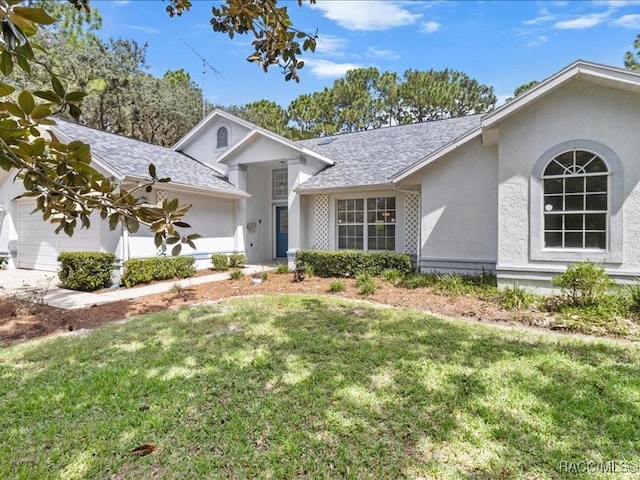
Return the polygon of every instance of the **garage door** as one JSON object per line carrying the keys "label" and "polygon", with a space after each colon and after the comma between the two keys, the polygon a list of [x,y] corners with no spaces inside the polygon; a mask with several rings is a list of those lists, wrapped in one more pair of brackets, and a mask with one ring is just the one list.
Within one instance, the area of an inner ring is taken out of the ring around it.
{"label": "garage door", "polygon": [[67,251],[98,251],[100,244],[100,220],[92,220],[92,226],[89,230],[77,228],[74,233],[73,237],[68,237],[65,233],[55,234],[56,225],[43,220],[40,213],[31,214],[34,208],[35,203],[20,203],[18,207],[18,268],[32,269],[50,271],[58,271],[57,257],[60,252]]}

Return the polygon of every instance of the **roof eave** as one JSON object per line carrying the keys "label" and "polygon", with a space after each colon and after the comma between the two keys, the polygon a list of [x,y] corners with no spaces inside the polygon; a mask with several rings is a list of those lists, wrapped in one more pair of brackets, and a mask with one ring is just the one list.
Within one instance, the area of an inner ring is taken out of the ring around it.
{"label": "roof eave", "polygon": [[[178,189],[191,191],[195,193],[201,193],[221,197],[237,199],[243,199],[250,198],[251,195],[238,189],[238,192],[233,192],[211,188],[199,187],[187,184],[172,181],[161,184],[169,189]],[[127,175],[124,181],[143,182],[149,182],[148,178]]]}
{"label": "roof eave", "polygon": [[337,187],[317,188],[297,188],[293,190],[300,195],[308,195],[327,194],[348,192],[373,190],[388,189],[392,190],[394,186],[391,182],[382,183],[361,185],[357,185]]}

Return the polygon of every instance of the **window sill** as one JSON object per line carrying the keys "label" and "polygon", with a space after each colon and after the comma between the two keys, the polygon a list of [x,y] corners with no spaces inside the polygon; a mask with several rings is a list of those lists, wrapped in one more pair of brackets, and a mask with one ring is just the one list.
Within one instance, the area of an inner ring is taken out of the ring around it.
{"label": "window sill", "polygon": [[530,256],[531,260],[552,261],[562,262],[573,261],[590,261],[608,263],[622,263],[623,256],[621,251],[615,252],[599,249],[557,249],[550,248],[532,252]]}

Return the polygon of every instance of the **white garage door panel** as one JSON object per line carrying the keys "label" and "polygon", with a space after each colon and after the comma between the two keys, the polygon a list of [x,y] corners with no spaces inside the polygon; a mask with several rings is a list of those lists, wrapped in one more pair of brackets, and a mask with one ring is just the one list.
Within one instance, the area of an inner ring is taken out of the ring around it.
{"label": "white garage door panel", "polygon": [[92,226],[89,230],[77,228],[72,237],[68,237],[65,233],[55,234],[56,225],[43,220],[40,213],[31,214],[34,207],[31,203],[18,205],[18,267],[22,268],[52,271],[57,271],[58,267],[57,257],[60,252],[67,251],[100,251],[100,222],[98,218],[92,220]]}

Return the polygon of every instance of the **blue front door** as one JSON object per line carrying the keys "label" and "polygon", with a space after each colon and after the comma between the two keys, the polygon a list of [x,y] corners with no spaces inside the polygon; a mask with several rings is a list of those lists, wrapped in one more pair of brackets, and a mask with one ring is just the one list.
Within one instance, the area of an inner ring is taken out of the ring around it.
{"label": "blue front door", "polygon": [[287,258],[288,240],[288,211],[287,207],[276,207],[276,258]]}

